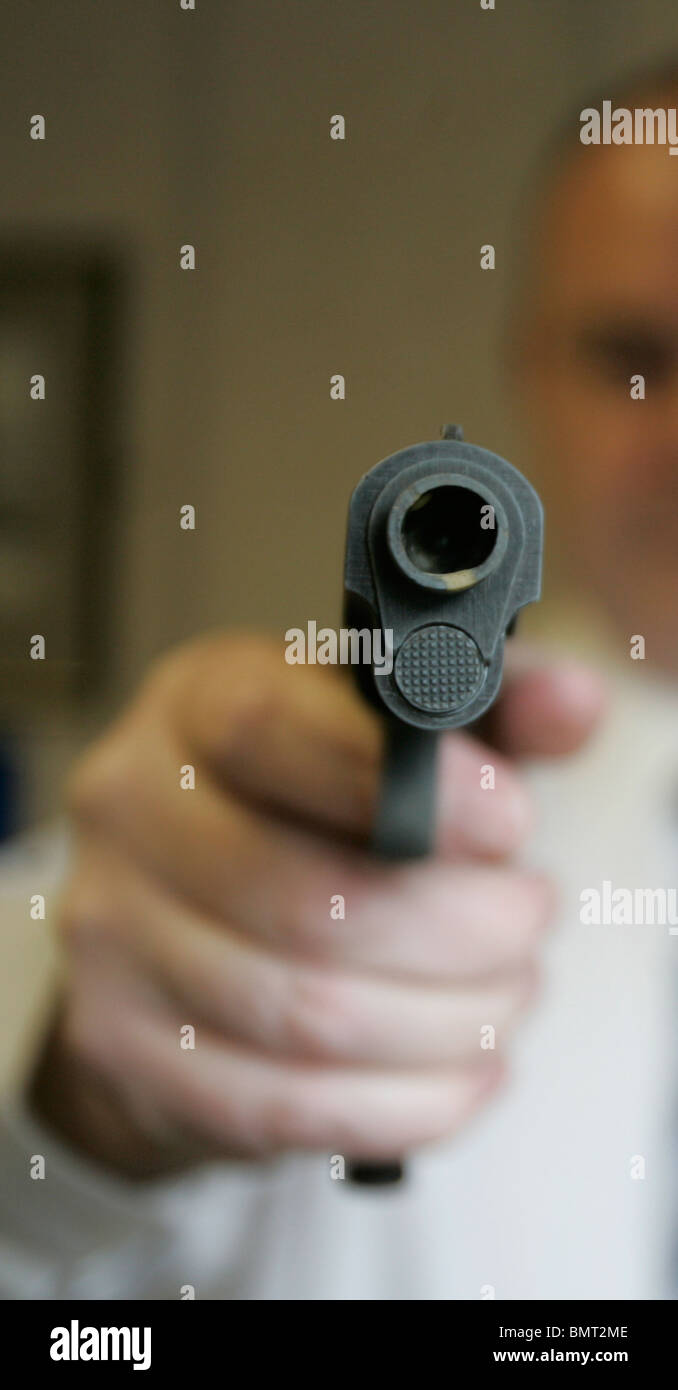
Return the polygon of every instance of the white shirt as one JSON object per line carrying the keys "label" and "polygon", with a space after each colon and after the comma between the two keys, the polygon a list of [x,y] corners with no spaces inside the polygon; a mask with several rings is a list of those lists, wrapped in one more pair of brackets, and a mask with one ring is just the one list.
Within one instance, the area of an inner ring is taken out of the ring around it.
{"label": "white shirt", "polygon": [[[189,1297],[225,1299],[649,1299],[675,1297],[673,1261],[678,1249],[678,938],[664,926],[584,926],[579,919],[581,891],[610,880],[615,888],[675,886],[678,876],[678,691],[647,676],[643,662],[628,662],[626,669],[608,673],[614,693],[611,715],[585,751],[571,758],[527,769],[542,815],[524,861],[554,871],[562,889],[561,911],[546,944],[545,985],[540,1002],[519,1028],[508,1086],[461,1135],[409,1158],[407,1184],[374,1191],[331,1179],[329,1155],[293,1155],[267,1163],[215,1163],[188,1176],[138,1185],[121,1180],[68,1150],[26,1111],[22,1085],[54,985],[55,958],[44,923],[29,918],[29,898],[42,891],[50,903],[66,869],[69,842],[62,826],[27,838],[0,855],[0,886],[3,902],[1,1028],[5,1099],[0,1112],[0,1295],[5,1298],[172,1299]],[[30,1178],[31,1158],[45,1157],[45,1179]]]}

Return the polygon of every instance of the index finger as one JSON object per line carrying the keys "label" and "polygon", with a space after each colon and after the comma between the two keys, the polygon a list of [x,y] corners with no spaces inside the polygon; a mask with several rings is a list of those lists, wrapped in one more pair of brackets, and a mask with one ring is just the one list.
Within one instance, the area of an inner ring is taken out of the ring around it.
{"label": "index finger", "polygon": [[[249,802],[318,828],[336,830],[364,842],[371,830],[376,812],[383,732],[379,717],[356,692],[345,672],[329,667],[287,665],[282,647],[269,639],[232,637],[201,642],[191,651],[175,699],[175,724],[197,757],[207,760],[212,776]],[[514,658],[496,708],[477,730],[508,754],[559,754],[579,746],[596,722],[603,704],[600,682],[588,668],[568,662],[566,668],[523,652],[521,661]],[[487,752],[469,736],[456,732],[445,735],[440,760],[439,814],[452,825],[471,816],[479,852],[508,853],[526,817],[517,779],[504,758],[498,794],[489,799],[478,790],[478,769]],[[457,838],[443,829],[441,842],[448,851]]]}

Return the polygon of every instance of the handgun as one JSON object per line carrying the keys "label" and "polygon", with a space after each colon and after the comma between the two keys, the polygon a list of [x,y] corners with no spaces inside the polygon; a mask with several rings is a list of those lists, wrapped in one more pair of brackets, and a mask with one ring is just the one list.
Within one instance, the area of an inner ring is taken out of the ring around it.
{"label": "handgun", "polygon": [[[390,661],[356,663],[352,668],[360,692],[384,719],[384,758],[379,801],[371,842],[373,854],[394,861],[422,858],[432,852],[435,830],[437,736],[443,731],[472,725],[490,709],[501,687],[505,637],[514,631],[519,608],[540,598],[543,542],[543,508],[535,489],[509,461],[464,439],[461,425],[445,424],[440,439],[408,446],[376,463],[358,482],[350,501],[345,560],[344,627],[372,634],[371,653],[389,651]],[[350,1181],[365,1184],[392,1184],[403,1178],[403,1163],[351,1160],[348,1167]]]}

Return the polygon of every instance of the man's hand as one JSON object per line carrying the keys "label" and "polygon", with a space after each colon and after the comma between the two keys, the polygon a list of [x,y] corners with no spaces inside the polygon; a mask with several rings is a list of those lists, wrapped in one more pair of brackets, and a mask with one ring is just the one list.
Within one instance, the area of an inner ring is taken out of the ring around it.
{"label": "man's hand", "polygon": [[[61,1005],[36,1070],[32,1098],[38,1113],[88,1156],[127,1176],[152,1176],[221,1157],[263,1157],[284,1150],[321,1150],[383,1161],[456,1130],[494,1090],[502,1073],[502,1053],[513,1024],[535,989],[535,959],[554,896],[548,881],[510,865],[532,821],[528,797],[515,767],[492,747],[464,733],[446,733],[440,743],[438,832],[435,858],[402,865],[378,863],[367,851],[379,780],[380,725],[342,673],[327,667],[286,665],[282,645],[250,635],[204,637],[172,653],[152,669],[135,702],[77,766],[69,789],[78,845],[59,920],[67,967]],[[506,755],[559,754],[579,747],[597,720],[604,702],[597,677],[578,667],[523,661],[484,728]],[[481,1049],[481,1026],[496,1028],[496,1049]],[[481,767],[495,766],[495,788],[482,790]],[[195,788],[182,789],[187,764],[195,769]],[[195,1030],[195,1048],[181,1047],[187,1024]],[[331,915],[338,894],[345,902],[345,917]]]}

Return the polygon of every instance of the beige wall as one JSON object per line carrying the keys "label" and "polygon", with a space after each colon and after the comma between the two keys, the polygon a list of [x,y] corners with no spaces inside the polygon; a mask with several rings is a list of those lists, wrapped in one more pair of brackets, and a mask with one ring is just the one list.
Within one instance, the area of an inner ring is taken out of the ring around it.
{"label": "beige wall", "polygon": [[[0,227],[113,232],[137,249],[138,275],[130,321],[122,545],[111,587],[115,633],[110,701],[121,698],[156,651],[206,626],[243,621],[280,630],[314,617],[333,623],[338,617],[346,504],[357,477],[381,457],[409,443],[436,436],[443,420],[462,419],[468,437],[522,461],[501,394],[496,354],[516,193],[528,162],[563,105],[625,59],[657,51],[675,25],[672,2],[599,4],[597,0],[497,0],[496,12],[483,12],[476,0],[350,1],[337,6],[293,0],[198,0],[195,13],[180,12],[178,0],[121,0],[101,6],[87,0],[35,0],[3,14],[0,119],[4,145]],[[100,714],[98,707],[35,733],[30,743],[32,796],[36,814],[56,805],[61,772]],[[48,118],[45,146],[27,141],[27,118],[36,111]],[[198,271],[191,275],[178,269],[178,247],[189,240],[197,247]],[[198,508],[195,535],[178,530],[178,507],[188,501]],[[489,240],[497,246],[497,272],[479,271],[479,246]],[[331,403],[327,383],[335,371],[347,376],[347,401]],[[338,111],[347,118],[346,142],[329,140],[329,116]]]}

